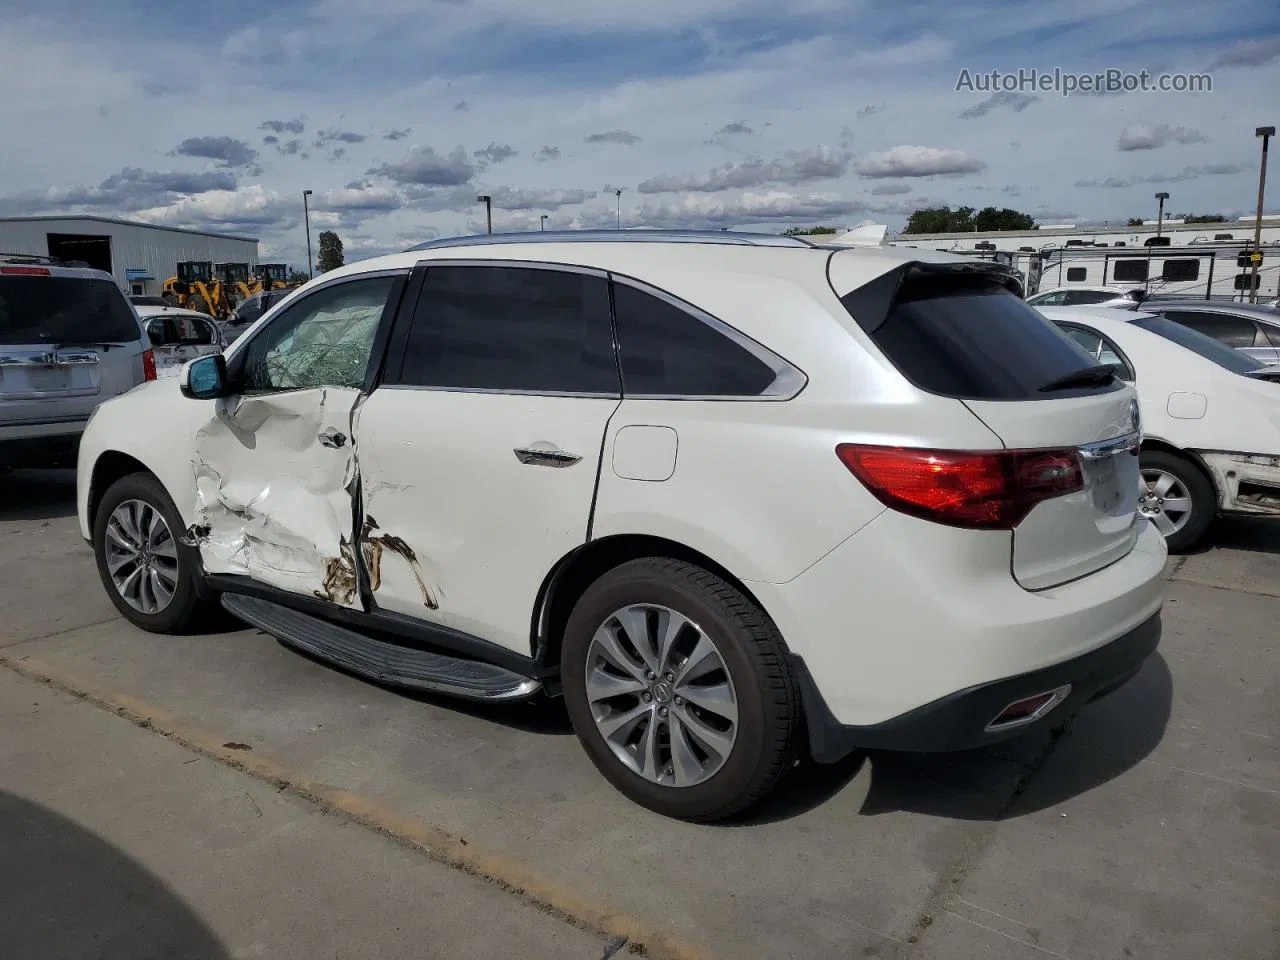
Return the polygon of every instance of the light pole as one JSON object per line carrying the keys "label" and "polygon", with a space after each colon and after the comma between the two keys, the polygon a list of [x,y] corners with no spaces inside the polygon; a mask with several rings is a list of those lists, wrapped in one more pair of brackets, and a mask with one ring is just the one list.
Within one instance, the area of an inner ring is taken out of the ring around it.
{"label": "light pole", "polygon": [[1166,192],[1157,192],[1154,197],[1159,201],[1157,231],[1156,238],[1160,238],[1162,234],[1162,225],[1164,201],[1168,199],[1170,195]]}
{"label": "light pole", "polygon": [[548,215],[544,214],[540,216],[540,227],[541,231],[545,231],[545,227]]}
{"label": "light pole", "polygon": [[489,195],[480,195],[476,198],[478,202],[483,202],[486,207],[487,234],[492,234],[491,198]]}
{"label": "light pole", "polygon": [[1265,185],[1269,140],[1276,132],[1275,126],[1256,127],[1255,135],[1262,139],[1262,143],[1257,208],[1255,222],[1255,232],[1251,274],[1250,303],[1256,303],[1261,254],[1261,230],[1264,205]]}
{"label": "light pole", "polygon": [[314,193],[309,189],[304,189],[302,192],[304,207],[304,219],[306,232],[308,255],[308,272],[309,278],[314,278],[312,255],[311,237],[309,227],[309,220],[308,197]]}
{"label": "light pole", "polygon": [[614,192],[617,199],[617,229],[621,230],[621,204],[620,200],[622,193],[622,189],[618,189]]}

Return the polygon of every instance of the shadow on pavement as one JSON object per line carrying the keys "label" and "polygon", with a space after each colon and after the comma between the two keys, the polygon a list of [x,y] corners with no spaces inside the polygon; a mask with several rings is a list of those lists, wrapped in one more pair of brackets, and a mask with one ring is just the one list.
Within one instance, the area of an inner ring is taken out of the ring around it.
{"label": "shadow on pavement", "polygon": [[[1150,754],[1161,741],[1171,714],[1173,683],[1167,663],[1158,652],[1127,685],[1082,709],[1064,728],[1039,730],[983,749],[949,754],[866,753],[853,755],[838,764],[826,766],[803,762],[775,791],[738,823],[746,825],[787,820],[826,803],[862,802],[855,812],[868,816],[901,811],[960,820],[1002,820],[1039,811],[1085,793],[1124,774]],[[848,801],[838,796],[869,762],[871,770],[866,794],[851,789]]]}
{"label": "shadow on pavement", "polygon": [[173,960],[225,960],[231,955],[181,897],[130,857],[79,825],[31,801],[0,790],[0,932],[5,957],[96,958],[169,958]]}
{"label": "shadow on pavement", "polygon": [[46,520],[70,517],[76,515],[76,477],[74,469],[60,470],[17,470],[10,472],[0,472],[0,520]]}
{"label": "shadow on pavement", "polygon": [[1211,549],[1220,548],[1275,554],[1280,554],[1280,520],[1238,517],[1224,517],[1217,520],[1205,541],[1205,548],[1195,552],[1206,552]]}

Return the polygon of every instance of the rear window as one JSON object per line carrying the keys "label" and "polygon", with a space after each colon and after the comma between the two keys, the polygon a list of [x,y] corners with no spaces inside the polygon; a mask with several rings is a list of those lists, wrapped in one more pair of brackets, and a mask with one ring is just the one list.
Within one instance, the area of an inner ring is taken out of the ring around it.
{"label": "rear window", "polygon": [[1161,336],[1190,350],[1232,372],[1244,374],[1262,368],[1265,364],[1204,334],[1164,317],[1151,317],[1132,320],[1133,325]]}
{"label": "rear window", "polygon": [[44,343],[70,345],[140,341],[140,329],[132,311],[119,287],[111,281],[52,276],[0,276],[0,344],[12,345]]}
{"label": "rear window", "polygon": [[1103,392],[1119,388],[1118,382],[1047,393],[1040,389],[1064,376],[1087,368],[1097,363],[1026,302],[997,281],[983,276],[911,271],[886,313],[874,307],[877,297],[870,289],[892,278],[889,274],[840,298],[846,308],[900,372],[917,387],[932,393],[960,399],[995,400],[1025,400]]}

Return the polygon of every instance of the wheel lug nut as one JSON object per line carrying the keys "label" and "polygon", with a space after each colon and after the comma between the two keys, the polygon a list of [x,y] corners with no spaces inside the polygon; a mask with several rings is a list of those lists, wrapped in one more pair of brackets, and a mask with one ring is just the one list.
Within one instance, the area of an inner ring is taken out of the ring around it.
{"label": "wheel lug nut", "polygon": [[650,670],[651,671],[646,671],[646,678],[651,682],[655,680],[656,676],[654,672]]}
{"label": "wheel lug nut", "polygon": [[677,706],[682,706],[684,703],[684,699],[677,695],[674,699],[674,704]]}
{"label": "wheel lug nut", "polygon": [[669,682],[674,681],[674,673],[669,671],[664,674],[664,679]]}
{"label": "wheel lug nut", "polygon": [[649,703],[652,699],[652,695],[647,691],[642,694],[642,702]]}
{"label": "wheel lug nut", "polygon": [[659,708],[659,715],[665,718],[668,714],[668,708],[664,706]]}

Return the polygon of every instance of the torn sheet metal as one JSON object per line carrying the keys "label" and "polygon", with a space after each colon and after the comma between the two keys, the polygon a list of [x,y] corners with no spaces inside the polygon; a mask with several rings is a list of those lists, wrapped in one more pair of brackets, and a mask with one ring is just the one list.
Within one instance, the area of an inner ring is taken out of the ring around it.
{"label": "torn sheet metal", "polygon": [[425,579],[416,551],[401,538],[389,533],[374,534],[379,528],[376,520],[371,516],[366,516],[361,538],[363,559],[369,578],[370,588],[375,594],[382,588],[385,565],[391,557],[398,558],[397,569],[388,571],[392,580],[396,579],[399,568],[403,568],[416,584],[424,606],[430,610],[439,610],[440,589],[429,586]]}
{"label": "torn sheet metal", "polygon": [[1280,456],[1234,453],[1204,453],[1200,455],[1213,475],[1216,487],[1220,494],[1220,508],[1226,511],[1263,516],[1280,516]]}
{"label": "torn sheet metal", "polygon": [[335,447],[320,442],[321,435],[339,432],[349,439],[353,412],[360,394],[355,388],[329,388],[217,401],[217,416],[196,432],[196,521],[201,557],[208,572],[244,575],[291,592],[317,596],[348,607],[359,604],[354,561],[352,490],[356,488],[357,467],[353,441]]}

